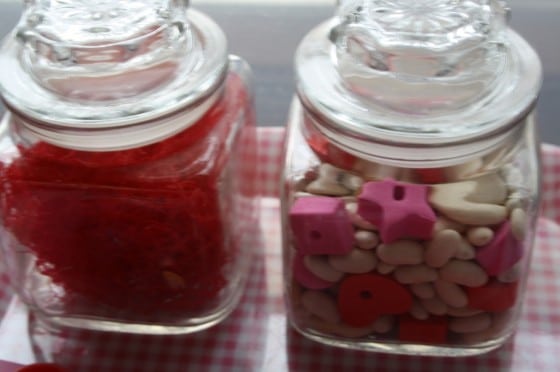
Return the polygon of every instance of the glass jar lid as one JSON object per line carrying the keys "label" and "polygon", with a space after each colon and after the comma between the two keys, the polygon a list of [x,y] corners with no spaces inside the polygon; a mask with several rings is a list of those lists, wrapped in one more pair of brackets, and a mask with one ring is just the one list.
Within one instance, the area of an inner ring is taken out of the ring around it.
{"label": "glass jar lid", "polygon": [[225,36],[218,26],[201,13],[188,9],[188,1],[166,0],[100,0],[95,2],[79,0],[38,0],[26,2],[24,13],[17,27],[4,42],[0,54],[0,88],[4,100],[11,109],[39,122],[74,128],[106,128],[124,126],[165,116],[185,107],[198,106],[190,121],[195,121],[212,103],[208,100],[224,80],[228,62]]}
{"label": "glass jar lid", "polygon": [[341,0],[337,16],[313,30],[302,42],[296,54],[296,71],[300,98],[308,111],[317,116],[324,125],[319,129],[334,142],[349,152],[374,159],[389,158],[412,162],[416,159],[436,161],[464,156],[492,147],[499,135],[510,129],[532,109],[539,91],[542,77],[540,62],[534,50],[517,34],[507,26],[509,11],[504,2],[495,0]]}

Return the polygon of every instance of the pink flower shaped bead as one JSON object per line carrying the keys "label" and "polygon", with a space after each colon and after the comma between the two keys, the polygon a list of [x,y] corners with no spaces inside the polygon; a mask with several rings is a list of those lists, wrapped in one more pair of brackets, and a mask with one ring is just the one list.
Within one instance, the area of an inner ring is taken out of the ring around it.
{"label": "pink flower shaped bead", "polygon": [[390,243],[400,239],[412,238],[421,239],[427,239],[431,238],[433,227],[436,221],[436,215],[427,202],[428,194],[428,186],[404,183],[388,179],[383,181],[365,183],[358,199],[358,214],[366,220],[379,228],[381,240],[385,243]]}

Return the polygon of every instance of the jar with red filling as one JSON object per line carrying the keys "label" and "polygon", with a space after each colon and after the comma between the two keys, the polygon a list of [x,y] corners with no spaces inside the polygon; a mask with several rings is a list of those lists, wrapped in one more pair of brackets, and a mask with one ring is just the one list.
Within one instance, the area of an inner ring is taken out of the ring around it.
{"label": "jar with red filling", "polygon": [[7,111],[1,122],[0,211],[3,255],[18,293],[36,315],[55,324],[89,329],[139,333],[189,333],[212,326],[225,318],[238,302],[251,265],[250,239],[254,238],[257,215],[255,180],[256,160],[254,114],[248,67],[242,59],[227,55],[225,35],[213,21],[198,11],[187,9],[188,2],[155,0],[147,1],[103,1],[27,2],[21,21],[3,43],[0,55],[0,88]]}
{"label": "jar with red filling", "polygon": [[525,40],[507,26],[509,12],[503,1],[393,0],[351,0],[339,2],[337,15],[306,34],[296,53],[295,64],[298,91],[292,107],[286,143],[282,202],[286,301],[291,325],[306,337],[331,345],[364,350],[418,355],[461,356],[484,353],[500,346],[513,334],[521,311],[535,232],[539,195],[539,148],[535,133],[534,109],[542,78],[538,56]]}

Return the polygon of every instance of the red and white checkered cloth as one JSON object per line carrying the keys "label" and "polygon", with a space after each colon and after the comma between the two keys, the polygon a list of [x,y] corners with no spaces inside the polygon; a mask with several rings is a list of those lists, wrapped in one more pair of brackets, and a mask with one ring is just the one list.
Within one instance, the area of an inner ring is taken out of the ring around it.
{"label": "red and white checkered cloth", "polygon": [[[515,337],[503,347],[486,355],[466,358],[442,358],[402,356],[352,351],[324,346],[306,339],[287,327],[282,298],[279,214],[277,194],[283,132],[282,128],[264,128],[259,130],[260,156],[263,166],[259,175],[264,196],[262,202],[262,235],[255,237],[254,243],[259,251],[251,277],[240,305],[229,318],[219,325],[198,334],[183,336],[146,336],[100,333],[66,330],[44,330],[41,325],[31,321],[30,326],[31,341],[38,358],[43,357],[68,367],[72,371],[132,371],[229,371],[383,371],[439,372],[468,371],[560,371],[560,253],[560,174],[560,148],[543,145],[544,185],[542,211],[523,316]],[[4,311],[12,294],[4,271],[0,271],[0,312]],[[0,338],[16,339],[28,336],[24,332],[20,334],[0,334]]]}

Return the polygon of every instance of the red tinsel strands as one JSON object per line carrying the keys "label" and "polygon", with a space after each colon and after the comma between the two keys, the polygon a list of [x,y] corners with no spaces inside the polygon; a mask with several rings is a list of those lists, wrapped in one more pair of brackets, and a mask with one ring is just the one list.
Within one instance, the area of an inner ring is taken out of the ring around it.
{"label": "red tinsel strands", "polygon": [[248,95],[243,82],[238,76],[230,74],[222,98],[195,125],[166,140],[145,147],[113,152],[90,152],[65,149],[40,142],[29,147],[18,146],[19,155],[0,171],[1,212],[7,232],[14,237],[12,250],[24,250],[34,255],[40,272],[62,290],[63,311],[76,314],[109,314],[113,317],[144,322],[165,321],[204,315],[219,306],[227,292],[226,287],[235,283],[227,267],[236,263],[239,246],[223,217],[232,214],[231,203],[221,193],[236,190],[221,190],[224,174],[237,171],[229,165],[230,150],[226,147],[238,135],[232,123],[238,122],[248,104]]}

